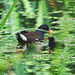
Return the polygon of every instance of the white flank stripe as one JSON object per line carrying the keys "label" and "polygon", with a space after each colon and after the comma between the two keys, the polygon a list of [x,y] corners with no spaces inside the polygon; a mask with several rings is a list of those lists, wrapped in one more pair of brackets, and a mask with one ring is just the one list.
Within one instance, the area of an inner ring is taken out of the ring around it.
{"label": "white flank stripe", "polygon": [[25,41],[27,41],[27,38],[22,34],[20,34],[21,39]]}

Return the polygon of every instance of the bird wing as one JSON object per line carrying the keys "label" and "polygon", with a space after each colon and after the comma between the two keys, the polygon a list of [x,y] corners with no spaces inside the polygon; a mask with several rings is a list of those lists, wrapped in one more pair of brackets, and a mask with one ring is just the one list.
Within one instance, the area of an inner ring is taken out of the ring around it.
{"label": "bird wing", "polygon": [[30,32],[23,34],[23,35],[27,37],[28,42],[32,42],[36,41],[37,38],[38,42],[41,38],[42,40],[42,38],[39,33],[35,32]]}

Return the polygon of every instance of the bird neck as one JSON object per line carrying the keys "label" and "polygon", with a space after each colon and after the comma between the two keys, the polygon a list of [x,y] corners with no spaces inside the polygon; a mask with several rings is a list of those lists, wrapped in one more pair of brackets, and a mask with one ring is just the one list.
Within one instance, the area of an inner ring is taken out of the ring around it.
{"label": "bird neck", "polygon": [[44,40],[44,33],[41,31],[38,30],[35,32],[39,33],[42,38],[41,40]]}
{"label": "bird neck", "polygon": [[51,42],[50,40],[49,45],[52,46],[56,43],[55,42]]}

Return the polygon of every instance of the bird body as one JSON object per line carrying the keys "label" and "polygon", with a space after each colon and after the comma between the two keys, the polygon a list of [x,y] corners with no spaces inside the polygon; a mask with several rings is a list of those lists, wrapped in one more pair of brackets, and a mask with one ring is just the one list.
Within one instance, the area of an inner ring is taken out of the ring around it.
{"label": "bird body", "polygon": [[[19,43],[24,44],[33,42],[38,41],[44,40],[44,34],[45,32],[44,31],[36,30],[35,32],[31,32],[21,31],[21,32],[16,34],[17,39]],[[42,25],[39,27],[37,28],[40,29],[41,29],[49,31],[50,34],[50,31],[48,25],[44,25],[46,24]]]}
{"label": "bird body", "polygon": [[25,33],[20,34],[22,33],[17,34],[18,37],[17,38],[19,43],[25,44],[26,43],[30,43],[35,41],[39,41],[43,39],[38,32],[29,32],[27,33],[23,34]]}

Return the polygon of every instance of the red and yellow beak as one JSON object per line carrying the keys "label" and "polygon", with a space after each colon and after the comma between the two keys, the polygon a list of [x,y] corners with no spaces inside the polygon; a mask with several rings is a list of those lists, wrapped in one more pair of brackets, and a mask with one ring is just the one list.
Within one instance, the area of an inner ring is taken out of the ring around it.
{"label": "red and yellow beak", "polygon": [[51,35],[50,29],[49,31],[48,29],[48,34]]}

